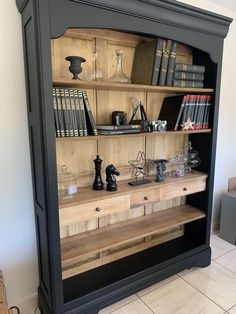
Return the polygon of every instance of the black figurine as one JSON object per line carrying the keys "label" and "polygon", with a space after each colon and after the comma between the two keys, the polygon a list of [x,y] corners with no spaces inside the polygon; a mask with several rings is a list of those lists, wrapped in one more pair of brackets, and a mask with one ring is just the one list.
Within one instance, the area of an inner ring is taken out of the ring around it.
{"label": "black figurine", "polygon": [[166,164],[168,161],[164,159],[159,159],[154,161],[155,162],[157,166],[156,167],[156,178],[155,182],[161,182],[165,181],[164,172],[166,169]]}
{"label": "black figurine", "polygon": [[100,155],[97,155],[95,160],[93,160],[95,165],[95,178],[93,184],[93,189],[96,190],[102,190],[104,187],[104,185],[102,181],[101,174],[101,165],[102,161],[99,156]]}
{"label": "black figurine", "polygon": [[86,61],[86,59],[82,57],[78,56],[68,56],[64,59],[70,62],[69,71],[73,74],[73,78],[71,78],[75,80],[80,78],[78,76],[82,71],[81,63]]}
{"label": "black figurine", "polygon": [[111,164],[106,167],[106,177],[107,187],[107,191],[115,191],[117,190],[116,177],[114,176],[119,176],[120,174],[120,172],[116,169],[114,165]]}

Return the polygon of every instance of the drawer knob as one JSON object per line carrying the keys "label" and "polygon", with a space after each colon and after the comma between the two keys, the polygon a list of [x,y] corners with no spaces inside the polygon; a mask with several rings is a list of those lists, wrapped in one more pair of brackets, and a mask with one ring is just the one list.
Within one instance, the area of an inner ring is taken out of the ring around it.
{"label": "drawer knob", "polygon": [[184,186],[183,191],[187,191],[187,187],[185,187]]}
{"label": "drawer knob", "polygon": [[149,200],[149,198],[150,197],[146,196],[145,195],[144,200]]}
{"label": "drawer knob", "polygon": [[101,210],[101,208],[100,207],[96,207],[95,211],[96,209],[96,212],[100,212]]}

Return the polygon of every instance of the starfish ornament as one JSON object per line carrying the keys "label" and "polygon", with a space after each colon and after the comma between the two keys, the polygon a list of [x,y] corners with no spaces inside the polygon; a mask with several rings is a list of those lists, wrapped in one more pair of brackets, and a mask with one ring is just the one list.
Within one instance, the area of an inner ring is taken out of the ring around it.
{"label": "starfish ornament", "polygon": [[189,117],[186,122],[182,123],[184,124],[182,126],[181,124],[182,130],[194,130],[194,129],[193,125],[196,123],[194,121],[192,122]]}

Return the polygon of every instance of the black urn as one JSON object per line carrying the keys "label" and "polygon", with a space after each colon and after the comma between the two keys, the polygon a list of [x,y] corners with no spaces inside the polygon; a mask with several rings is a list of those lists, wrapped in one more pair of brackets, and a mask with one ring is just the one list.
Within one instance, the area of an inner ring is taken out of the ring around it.
{"label": "black urn", "polygon": [[70,62],[69,71],[73,74],[73,78],[71,78],[75,80],[80,78],[78,76],[82,71],[81,63],[86,61],[86,59],[82,57],[78,56],[68,56],[64,59]]}
{"label": "black urn", "polygon": [[156,165],[156,177],[155,181],[157,182],[161,182],[165,181],[164,171],[166,170],[166,163],[169,161],[165,159],[157,159],[159,160],[155,160],[154,162]]}

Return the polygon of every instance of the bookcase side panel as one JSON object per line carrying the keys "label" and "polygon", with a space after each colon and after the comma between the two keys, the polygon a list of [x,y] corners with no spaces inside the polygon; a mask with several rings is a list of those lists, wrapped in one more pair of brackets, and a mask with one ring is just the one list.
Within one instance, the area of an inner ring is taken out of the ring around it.
{"label": "bookcase side panel", "polygon": [[[22,13],[23,31],[23,39],[25,55],[26,89],[27,95],[31,161],[32,165],[35,208],[35,220],[37,237],[39,270],[39,290],[40,308],[48,313],[57,312],[61,312],[63,307],[63,296],[61,276],[60,253],[59,228],[59,223],[57,207],[57,198],[56,175],[54,126],[52,123],[53,119],[52,100],[51,60],[47,57],[51,54],[50,47],[50,38],[49,15],[48,1],[40,2],[29,0],[25,5]],[[42,23],[42,14],[44,18]]]}

